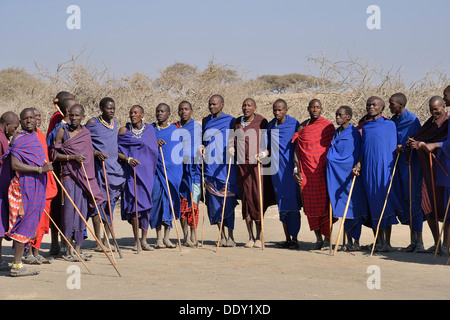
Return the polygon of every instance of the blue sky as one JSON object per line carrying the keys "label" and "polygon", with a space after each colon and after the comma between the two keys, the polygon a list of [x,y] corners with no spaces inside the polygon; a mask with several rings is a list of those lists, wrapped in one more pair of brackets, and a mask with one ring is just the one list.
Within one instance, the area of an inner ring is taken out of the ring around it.
{"label": "blue sky", "polygon": [[[32,73],[36,72],[34,61],[53,72],[58,62],[68,61],[71,53],[78,53],[83,47],[90,64],[108,67],[113,74],[118,76],[129,75],[137,71],[156,77],[158,71],[176,62],[181,62],[204,68],[213,55],[216,62],[247,70],[250,77],[266,74],[307,73],[311,65],[307,61],[308,57],[319,56],[326,50],[330,58],[357,57],[386,69],[401,69],[406,80],[422,79],[426,71],[440,66],[446,73],[450,68],[450,42],[449,38],[450,24],[450,0],[413,1],[357,0],[311,1],[289,0],[164,0],[139,0],[117,1],[94,0],[86,1],[43,0],[25,1],[0,0],[0,69],[11,67],[24,68]],[[69,5],[79,5],[81,12],[81,30],[69,30],[65,24],[70,15],[65,12]],[[369,5],[378,5],[381,10],[381,30],[369,30],[365,24],[370,15],[366,11]]]}

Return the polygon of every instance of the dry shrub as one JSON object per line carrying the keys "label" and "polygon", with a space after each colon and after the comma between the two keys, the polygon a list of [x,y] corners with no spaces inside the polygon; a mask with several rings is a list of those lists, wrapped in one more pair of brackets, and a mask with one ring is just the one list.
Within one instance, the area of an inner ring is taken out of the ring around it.
{"label": "dry shrub", "polygon": [[[214,94],[221,94],[225,99],[225,112],[235,116],[242,115],[241,106],[245,98],[252,97],[257,103],[257,112],[268,119],[272,119],[272,103],[279,98],[287,100],[290,115],[302,121],[308,118],[307,108],[308,102],[314,98],[320,99],[324,108],[323,116],[334,122],[336,110],[343,105],[351,106],[355,114],[352,122],[356,123],[365,113],[365,103],[369,97],[375,95],[384,99],[386,103],[385,115],[391,116],[388,106],[389,96],[397,92],[403,92],[408,98],[407,108],[416,114],[422,123],[429,117],[428,100],[435,95],[442,95],[443,90],[449,83],[447,76],[438,68],[426,74],[422,79],[410,84],[405,83],[399,70],[384,70],[359,59],[335,60],[329,59],[325,56],[309,58],[309,62],[316,70],[316,77],[294,74],[271,77],[266,76],[248,80],[246,70],[237,71],[234,67],[217,63],[212,58],[205,70],[183,63],[176,63],[159,72],[159,76],[155,79],[138,72],[122,77],[112,77],[107,66],[94,67],[83,56],[84,51],[59,64],[54,72],[46,70],[36,64],[37,74],[32,75],[21,69],[6,69],[0,71],[0,106],[3,112],[9,110],[19,113],[22,108],[32,106],[38,108],[42,113],[44,129],[55,110],[51,99],[60,91],[71,91],[86,110],[86,121],[91,117],[99,114],[98,104],[101,99],[108,96],[115,100],[117,108],[116,117],[120,125],[124,125],[128,120],[129,109],[136,104],[145,108],[147,122],[154,122],[154,108],[163,101],[172,107],[172,122],[177,120],[177,106],[183,99],[191,102],[195,110],[194,117],[199,121],[208,114],[208,98]],[[286,81],[281,94],[275,94],[267,82],[268,78]]]}

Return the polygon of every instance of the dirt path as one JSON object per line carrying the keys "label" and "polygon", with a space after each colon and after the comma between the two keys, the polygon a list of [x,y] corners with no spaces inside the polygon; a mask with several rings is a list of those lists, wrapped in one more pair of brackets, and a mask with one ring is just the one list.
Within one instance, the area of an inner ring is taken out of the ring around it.
{"label": "dirt path", "polygon": [[[40,271],[39,276],[20,278],[10,278],[6,272],[0,273],[0,288],[14,287],[14,290],[1,290],[0,299],[92,299],[213,300],[239,300],[358,299],[450,299],[450,266],[445,266],[447,257],[441,256],[433,263],[433,255],[405,253],[398,251],[385,254],[375,253],[371,258],[368,252],[345,253],[340,251],[334,256],[330,256],[328,251],[309,250],[315,238],[307,223],[306,217],[302,215],[302,225],[300,233],[300,248],[296,250],[278,249],[276,243],[283,240],[282,227],[275,207],[271,207],[266,214],[265,225],[266,250],[242,248],[247,239],[245,224],[241,219],[240,206],[236,211],[235,238],[238,244],[237,248],[220,248],[215,253],[215,244],[218,234],[217,227],[205,223],[203,248],[163,249],[137,254],[131,250],[133,239],[130,225],[120,220],[120,213],[115,211],[115,227],[123,258],[115,257],[122,277],[118,275],[103,253],[97,253],[92,250],[95,244],[91,235],[85,242],[85,251],[93,254],[92,260],[87,263],[91,270],[90,275],[81,263],[70,263],[56,259],[52,264],[36,266]],[[393,228],[392,244],[395,248],[406,247],[409,237],[408,227],[398,225]],[[69,267],[76,265],[81,270],[80,289],[70,289],[66,283],[73,275]],[[380,289],[368,289],[367,282],[374,273],[368,271],[369,265],[379,269]],[[364,227],[361,239],[361,245],[370,244],[373,240],[372,231]],[[4,241],[4,259],[11,263],[13,257],[10,242]],[[424,228],[425,247],[429,247],[432,243],[430,231],[425,223]],[[49,249],[50,235],[45,235],[41,252],[46,256]],[[154,244],[155,231],[149,231],[149,243]],[[334,227],[333,236],[337,236],[340,220]],[[172,230],[171,235],[172,241],[176,242],[176,231]],[[200,238],[202,230],[197,230]]]}

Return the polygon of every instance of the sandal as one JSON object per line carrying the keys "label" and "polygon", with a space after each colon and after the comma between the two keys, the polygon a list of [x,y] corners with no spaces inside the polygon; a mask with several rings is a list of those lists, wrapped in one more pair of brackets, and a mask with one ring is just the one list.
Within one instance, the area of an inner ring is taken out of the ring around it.
{"label": "sandal", "polygon": [[47,258],[42,257],[44,256],[39,255],[35,257],[37,261],[39,261],[40,264],[51,264],[53,262],[54,258],[53,257]]}
{"label": "sandal", "polygon": [[39,265],[41,264],[40,261],[37,260],[35,256],[31,255],[27,255],[27,256],[22,257],[22,261],[24,264]]}
{"label": "sandal", "polygon": [[10,276],[13,277],[15,277],[30,276],[39,274],[39,270],[30,270],[25,267],[20,267],[22,268],[11,268],[10,272]]}
{"label": "sandal", "polygon": [[145,242],[146,243],[141,243],[141,246],[142,250],[147,251],[154,251],[154,248],[149,245],[149,244]]}
{"label": "sandal", "polygon": [[176,248],[177,246],[171,242],[171,241],[167,239],[163,239],[163,241],[164,245],[168,248]]}
{"label": "sandal", "polygon": [[157,240],[156,242],[155,249],[161,249],[166,248],[166,246],[162,240]]}

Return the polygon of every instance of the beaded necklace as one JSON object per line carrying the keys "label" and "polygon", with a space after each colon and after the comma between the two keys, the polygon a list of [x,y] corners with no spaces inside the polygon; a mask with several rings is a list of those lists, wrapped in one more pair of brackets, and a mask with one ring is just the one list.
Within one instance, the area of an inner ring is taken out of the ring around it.
{"label": "beaded necklace", "polygon": [[156,125],[156,126],[158,130],[160,130],[168,128],[170,125],[169,123],[167,126],[163,127],[159,126],[157,122]]}
{"label": "beaded necklace", "polygon": [[102,124],[107,128],[111,130],[115,129],[114,128],[114,122],[111,118],[111,123],[109,123],[103,119],[101,115],[98,118],[101,124]]}
{"label": "beaded necklace", "polygon": [[137,138],[138,139],[142,138],[145,128],[145,123],[143,123],[141,127],[138,129],[134,129],[133,125],[130,122],[129,124],[129,130],[131,131],[132,135],[133,138]]}
{"label": "beaded necklace", "polygon": [[243,128],[244,128],[249,125],[250,125],[252,121],[246,122],[244,121],[244,117],[241,117],[241,119],[240,123],[242,127]]}

